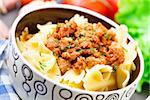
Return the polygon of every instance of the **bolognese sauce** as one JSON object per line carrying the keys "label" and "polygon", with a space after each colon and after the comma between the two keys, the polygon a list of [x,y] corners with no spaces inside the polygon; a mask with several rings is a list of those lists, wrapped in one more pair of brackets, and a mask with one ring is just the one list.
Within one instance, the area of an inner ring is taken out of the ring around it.
{"label": "bolognese sauce", "polygon": [[49,34],[48,37],[46,44],[45,43],[46,47],[50,49],[56,57],[57,61],[57,63],[60,69],[62,74],[71,69],[76,70],[74,71],[79,71],[86,68],[92,68],[94,65],[99,64],[111,65],[113,67],[118,66],[124,62],[124,52],[122,47],[117,46],[117,42],[116,35],[111,29],[108,29],[103,25],[99,22],[97,23],[87,23],[83,25],[79,26],[73,21],[65,21],[65,23],[59,23],[58,22],[57,27],[53,34]]}

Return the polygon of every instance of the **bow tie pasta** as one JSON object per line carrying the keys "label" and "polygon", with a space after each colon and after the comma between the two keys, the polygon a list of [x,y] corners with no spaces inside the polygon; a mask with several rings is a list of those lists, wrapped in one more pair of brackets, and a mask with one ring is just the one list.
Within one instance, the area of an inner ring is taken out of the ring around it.
{"label": "bow tie pasta", "polygon": [[125,60],[124,61],[119,67],[120,68],[117,68],[116,73],[117,75],[116,74],[117,78],[117,82],[118,88],[122,88],[126,86],[127,85],[130,78],[130,73],[133,71],[135,71],[136,67],[133,62],[137,55],[137,43],[132,41],[129,41],[129,43],[127,43],[127,39],[128,31],[126,26],[123,25],[121,26],[117,29],[115,30],[116,29],[112,30],[117,33],[118,41],[118,42],[125,50],[124,49],[125,54],[124,56]]}
{"label": "bow tie pasta", "polygon": [[135,62],[133,62],[137,55],[137,43],[135,42],[129,42],[126,46],[125,50],[126,48],[125,55],[125,62],[124,60],[123,64],[120,65],[116,72],[117,74],[117,80],[118,88],[122,88],[126,86],[127,85],[130,78],[130,73],[136,69],[136,67],[134,63]]}
{"label": "bow tie pasta", "polygon": [[66,72],[63,76],[64,81],[66,81],[73,82],[77,84],[81,82],[85,75],[85,71],[83,69],[82,72],[78,73],[73,70],[70,70]]}
{"label": "bow tie pasta", "polygon": [[22,36],[20,38],[22,41],[19,41],[19,38],[17,40],[18,47],[22,49],[20,49],[22,53],[22,54],[28,61],[28,62],[41,72],[44,74],[47,74],[47,76],[54,80],[60,81],[60,77],[59,76],[61,75],[60,70],[57,65],[56,63],[56,59],[51,51],[46,47],[44,43],[47,39],[47,34],[51,34],[53,30],[45,31],[47,29],[54,29],[55,25],[50,25],[48,24],[45,26],[38,25],[38,27],[40,30],[41,31],[37,34],[36,34],[33,36],[29,35],[33,38],[31,38],[28,40],[25,39],[28,37],[26,37],[29,33],[28,29],[26,27],[25,29],[22,33]]}
{"label": "bow tie pasta", "polygon": [[44,25],[37,25],[39,32],[35,34],[30,34],[27,27],[23,30],[21,36],[17,38],[17,43],[20,50],[25,59],[40,72],[47,77],[53,80],[61,83],[64,85],[84,90],[93,91],[106,91],[113,90],[127,86],[130,78],[131,78],[131,73],[136,70],[136,67],[133,61],[134,61],[137,55],[137,43],[133,41],[128,41],[128,31],[126,25],[121,25],[117,28],[113,28],[107,29],[101,22],[95,23],[89,23],[87,18],[84,18],[84,16],[79,16],[77,13],[74,17],[69,20],[67,20],[63,23],[53,24],[50,22]]}
{"label": "bow tie pasta", "polygon": [[105,65],[95,65],[94,67],[89,70],[85,76],[84,80],[83,78],[83,82],[84,84],[83,85],[86,90],[95,91],[101,91],[115,89],[116,87],[116,80],[114,74],[112,73],[113,71],[111,66]]}

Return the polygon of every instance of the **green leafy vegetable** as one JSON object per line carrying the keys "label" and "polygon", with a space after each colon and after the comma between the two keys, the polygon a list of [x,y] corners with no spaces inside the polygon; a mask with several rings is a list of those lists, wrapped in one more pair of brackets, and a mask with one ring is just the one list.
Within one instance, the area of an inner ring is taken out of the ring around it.
{"label": "green leafy vegetable", "polygon": [[145,65],[144,64],[145,69],[144,70],[144,74],[138,86],[137,91],[140,92],[141,92],[142,87],[143,83],[147,83],[150,84],[150,51],[150,18],[150,0],[120,0],[118,4],[119,4],[119,10],[115,17],[116,21],[122,24],[124,24],[128,26],[130,35],[138,42],[142,51],[144,57],[144,61]]}

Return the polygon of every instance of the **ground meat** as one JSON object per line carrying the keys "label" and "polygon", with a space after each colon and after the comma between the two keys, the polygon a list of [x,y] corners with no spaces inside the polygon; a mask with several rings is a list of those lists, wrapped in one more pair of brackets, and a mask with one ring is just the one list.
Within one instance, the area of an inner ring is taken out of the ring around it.
{"label": "ground meat", "polygon": [[58,39],[60,39],[67,36],[72,35],[76,30],[77,25],[76,24],[75,22],[70,23],[69,24],[67,20],[65,25],[64,23],[63,25],[63,23],[59,26],[57,28],[56,32],[54,32],[53,36]]}
{"label": "ground meat", "polygon": [[118,66],[119,65],[124,62],[124,52],[122,48],[116,48],[111,46],[110,45],[109,50],[106,54],[106,56],[107,64],[112,65],[114,67]]}
{"label": "ground meat", "polygon": [[60,55],[61,54],[61,50],[58,48],[54,48],[53,53],[54,51],[54,55]]}
{"label": "ground meat", "polygon": [[71,58],[68,60],[72,61],[77,59],[78,56],[79,58],[80,54],[80,53],[75,51],[71,53]]}
{"label": "ground meat", "polygon": [[81,55],[80,54],[80,53],[75,51],[70,53],[68,52],[63,52],[61,56],[65,59],[70,60],[68,61],[73,61],[74,60]]}
{"label": "ground meat", "polygon": [[91,56],[89,57],[87,57],[86,62],[88,68],[90,68],[97,64],[105,64],[103,60],[103,63],[100,58],[96,58]]}
{"label": "ground meat", "polygon": [[73,68],[75,70],[78,72],[82,71],[81,70],[81,69],[85,69],[86,65],[85,58],[84,57],[80,57],[76,59],[78,60],[74,63]]}
{"label": "ground meat", "polygon": [[83,49],[82,48],[81,53],[83,56],[88,56],[92,55],[92,50],[88,49]]}
{"label": "ground meat", "polygon": [[113,46],[112,43],[116,43],[117,42],[116,38],[116,34],[110,29],[109,30],[104,26],[100,23],[93,23],[95,24],[89,23],[84,24],[86,25],[80,26],[76,26],[78,25],[74,22],[72,21],[65,21],[65,23],[59,23],[57,24],[57,28],[54,33],[48,36],[48,40],[45,45],[55,54],[57,60],[58,66],[59,66],[62,73],[63,74],[70,69],[77,70],[75,71],[80,71],[81,69],[85,69],[86,67],[90,68],[96,65],[97,64],[107,64],[113,66],[119,66],[124,60],[124,55],[123,48],[120,47],[120,48]]}
{"label": "ground meat", "polygon": [[68,42],[65,38],[61,38],[59,41],[59,45],[61,49],[62,50],[64,50],[68,45],[69,47],[69,40]]}
{"label": "ground meat", "polygon": [[60,69],[62,74],[63,74],[71,68],[71,63],[65,59],[64,59],[60,57],[57,59],[57,63]]}
{"label": "ground meat", "polygon": [[92,43],[89,41],[83,41],[80,45],[81,47],[85,49],[86,48],[91,48],[92,47]]}
{"label": "ground meat", "polygon": [[53,51],[58,45],[57,41],[58,40],[51,36],[48,36],[48,40],[46,44],[46,45],[49,49]]}

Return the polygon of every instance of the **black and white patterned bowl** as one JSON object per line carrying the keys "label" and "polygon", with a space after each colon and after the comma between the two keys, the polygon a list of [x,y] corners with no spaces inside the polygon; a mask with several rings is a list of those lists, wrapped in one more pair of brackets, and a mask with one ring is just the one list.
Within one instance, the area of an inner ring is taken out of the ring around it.
{"label": "black and white patterned bowl", "polygon": [[[83,8],[68,5],[54,4],[56,5],[46,6],[47,5],[34,8],[27,13],[20,14],[17,18],[13,24],[10,33],[11,31],[11,37],[9,45],[9,56],[7,60],[8,69],[10,74],[10,78],[17,93],[20,97],[21,99],[26,100],[127,100],[131,97],[135,90],[137,85],[141,78],[143,73],[144,68],[144,64],[141,52],[138,48],[138,55],[135,60],[134,62],[135,62],[137,68],[135,72],[133,72],[132,76],[128,85],[124,88],[112,91],[104,92],[93,92],[71,88],[55,82],[44,76],[39,72],[29,63],[25,60],[18,48],[16,42],[16,37],[20,35],[21,31],[26,27],[29,27],[29,31],[32,33],[36,33],[37,31],[36,25],[39,24],[43,24],[49,21],[55,22],[55,23],[63,21],[66,19],[70,19],[74,14],[78,14],[83,15],[87,18],[88,18],[90,22],[102,22],[107,28],[114,27],[118,27],[118,25],[114,22],[107,18],[97,13]],[[134,40],[129,36],[128,35],[129,40],[132,41]]]}

